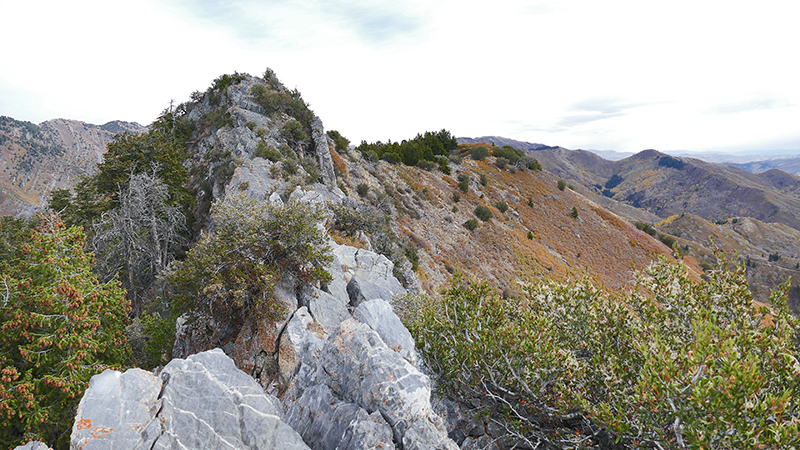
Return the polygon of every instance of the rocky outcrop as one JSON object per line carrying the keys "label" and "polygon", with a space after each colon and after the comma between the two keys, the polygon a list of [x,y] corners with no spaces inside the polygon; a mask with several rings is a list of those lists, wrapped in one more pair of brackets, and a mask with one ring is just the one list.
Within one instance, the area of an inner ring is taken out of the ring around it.
{"label": "rocky outcrop", "polygon": [[336,179],[328,139],[323,126],[322,122],[318,116],[315,116],[311,126],[312,128],[312,137],[315,147],[315,156],[320,168],[320,173],[323,183],[332,188],[336,186]]}
{"label": "rocky outcrop", "polygon": [[138,369],[131,369],[124,373],[108,370],[92,378],[90,385],[81,401],[71,435],[71,447],[78,449],[177,449],[181,448],[228,449],[308,449],[299,434],[283,421],[283,409],[278,399],[269,395],[249,376],[235,367],[232,360],[220,350],[213,350],[182,359],[176,359],[170,362],[158,376]]}

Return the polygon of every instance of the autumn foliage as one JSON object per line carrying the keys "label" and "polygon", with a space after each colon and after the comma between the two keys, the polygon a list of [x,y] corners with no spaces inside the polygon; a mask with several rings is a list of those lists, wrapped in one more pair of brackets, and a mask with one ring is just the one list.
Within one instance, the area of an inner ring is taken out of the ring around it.
{"label": "autumn foliage", "polygon": [[100,284],[92,271],[93,255],[84,252],[85,235],[79,227],[66,228],[57,216],[43,216],[37,228],[31,228],[19,221],[4,218],[0,233],[0,342],[0,442],[12,446],[35,437],[59,448],[66,448],[76,406],[91,377],[108,367],[119,367],[128,357],[128,349],[123,330],[128,320],[129,306],[117,281]]}

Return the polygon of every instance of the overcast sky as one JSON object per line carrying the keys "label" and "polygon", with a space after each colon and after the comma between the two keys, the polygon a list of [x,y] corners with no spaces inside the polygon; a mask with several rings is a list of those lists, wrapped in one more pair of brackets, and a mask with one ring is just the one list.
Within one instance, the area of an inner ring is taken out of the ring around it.
{"label": "overcast sky", "polygon": [[297,88],[328,129],[336,129],[353,142],[411,138],[418,132],[445,128],[458,136],[494,135],[564,147],[636,152],[644,149],[704,151],[762,151],[780,149],[800,152],[800,61],[798,57],[800,1],[567,0],[563,1],[252,0],[22,1],[0,0],[2,52],[0,58],[0,114],[35,122],[61,117],[99,124],[118,119],[148,124],[172,101],[187,101],[192,91],[205,90],[218,75],[238,71],[260,76],[270,66],[288,88]]}

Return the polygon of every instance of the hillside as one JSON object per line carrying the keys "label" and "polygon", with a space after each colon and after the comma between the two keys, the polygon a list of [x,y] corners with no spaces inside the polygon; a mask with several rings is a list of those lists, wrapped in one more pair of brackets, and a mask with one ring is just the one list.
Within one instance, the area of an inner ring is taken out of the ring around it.
{"label": "hillside", "polygon": [[37,125],[3,116],[0,119],[0,214],[19,214],[27,216],[44,206],[52,190],[72,187],[80,177],[92,175],[106,150],[106,146],[114,135],[123,132],[139,132],[145,129],[140,124],[118,121],[109,122],[101,126],[65,119],[53,119]]}
{"label": "hillside", "polygon": [[730,163],[731,165],[747,171],[757,173],[777,169],[791,174],[800,176],[800,158],[795,157],[793,158],[780,158],[765,160],[753,161],[742,163]]}

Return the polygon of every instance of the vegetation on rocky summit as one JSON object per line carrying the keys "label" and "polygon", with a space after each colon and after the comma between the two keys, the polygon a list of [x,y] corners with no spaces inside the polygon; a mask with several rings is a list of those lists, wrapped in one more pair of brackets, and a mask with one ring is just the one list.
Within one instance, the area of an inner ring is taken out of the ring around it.
{"label": "vegetation on rocky summit", "polygon": [[796,381],[800,373],[799,321],[788,311],[784,291],[773,294],[772,307],[755,307],[747,287],[743,266],[711,271],[700,285],[688,279],[685,267],[662,260],[639,274],[636,285],[627,295],[610,295],[586,281],[562,283],[547,281],[527,287],[521,298],[505,299],[495,294],[483,283],[469,283],[458,275],[441,298],[429,298],[424,311],[408,323],[421,352],[434,373],[441,393],[480,414],[485,414],[504,430],[506,444],[533,448],[544,443],[577,447],[624,445],[639,448],[792,448],[800,443],[800,387]]}
{"label": "vegetation on rocky summit", "polygon": [[43,215],[36,224],[5,217],[0,222],[0,330],[2,342],[0,349],[0,440],[6,445],[20,445],[35,437],[60,449],[66,449],[76,408],[90,377],[109,367],[118,368],[128,361],[128,348],[123,330],[128,321],[129,305],[116,281],[101,283],[93,272],[93,256],[85,251],[85,236],[79,227],[65,227],[57,216]]}

